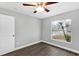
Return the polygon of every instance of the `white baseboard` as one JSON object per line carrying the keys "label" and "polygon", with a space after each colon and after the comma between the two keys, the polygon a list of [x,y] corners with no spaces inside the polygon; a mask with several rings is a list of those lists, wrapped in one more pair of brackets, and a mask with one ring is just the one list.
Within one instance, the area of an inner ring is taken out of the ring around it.
{"label": "white baseboard", "polygon": [[22,48],[30,46],[41,42],[42,41],[35,41],[37,42],[33,42],[20,47],[15,48],[14,51],[19,49],[23,49]]}
{"label": "white baseboard", "polygon": [[[7,53],[9,53],[16,50],[21,49],[25,47],[27,47],[38,43],[43,42],[51,45],[56,46],[60,48],[65,49],[72,52],[79,54],[79,51],[72,49],[65,47],[52,43],[42,40],[34,42],[33,42],[20,47],[18,47],[9,52]],[[6,54],[6,53],[5,52],[5,54]]]}
{"label": "white baseboard", "polygon": [[42,40],[42,42],[55,46],[56,46],[63,49],[73,52],[79,54],[79,51],[77,50],[72,49],[65,47],[59,45],[49,42]]}
{"label": "white baseboard", "polygon": [[11,52],[21,49],[25,47],[26,47],[36,44],[42,42],[40,41],[35,41],[37,42],[33,42],[20,47],[15,48],[12,50],[6,53],[2,54],[0,54],[0,56]]}

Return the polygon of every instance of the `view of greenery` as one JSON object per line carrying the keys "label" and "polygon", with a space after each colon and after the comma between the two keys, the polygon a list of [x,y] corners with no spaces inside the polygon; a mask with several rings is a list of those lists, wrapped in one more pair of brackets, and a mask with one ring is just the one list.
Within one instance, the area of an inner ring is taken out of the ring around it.
{"label": "view of greenery", "polygon": [[52,39],[60,40],[68,42],[71,42],[71,29],[70,31],[71,27],[71,21],[70,20],[66,20],[64,21],[58,21],[52,22],[53,26],[52,24],[52,32],[53,36],[52,34]]}

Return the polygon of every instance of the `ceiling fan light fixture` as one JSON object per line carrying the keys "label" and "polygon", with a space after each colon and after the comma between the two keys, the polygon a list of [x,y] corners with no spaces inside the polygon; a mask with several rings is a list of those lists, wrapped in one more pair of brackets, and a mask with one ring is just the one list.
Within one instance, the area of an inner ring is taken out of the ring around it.
{"label": "ceiling fan light fixture", "polygon": [[48,5],[54,4],[59,2],[34,2],[36,3],[28,4],[30,3],[26,4],[28,3],[23,3],[23,6],[36,6],[37,7],[34,11],[33,13],[42,12],[47,12],[51,11],[47,8],[45,7]]}
{"label": "ceiling fan light fixture", "polygon": [[36,8],[36,11],[40,12],[45,11],[44,8],[45,7],[39,6]]}

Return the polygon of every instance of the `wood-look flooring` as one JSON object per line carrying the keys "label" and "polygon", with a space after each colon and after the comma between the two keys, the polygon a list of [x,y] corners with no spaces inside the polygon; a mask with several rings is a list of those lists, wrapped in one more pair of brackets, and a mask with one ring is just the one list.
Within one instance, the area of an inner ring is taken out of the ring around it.
{"label": "wood-look flooring", "polygon": [[10,53],[3,55],[6,56],[79,56],[79,55],[65,50],[51,45],[44,43],[42,43],[42,42],[28,47],[26,47],[22,49],[17,50]]}

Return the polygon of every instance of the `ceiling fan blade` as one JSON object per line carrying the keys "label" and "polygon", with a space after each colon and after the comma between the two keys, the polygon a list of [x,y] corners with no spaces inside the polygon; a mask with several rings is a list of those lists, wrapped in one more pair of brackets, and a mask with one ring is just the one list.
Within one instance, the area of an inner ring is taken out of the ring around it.
{"label": "ceiling fan blade", "polygon": [[48,5],[57,3],[59,2],[49,2],[45,3],[45,5]]}
{"label": "ceiling fan blade", "polygon": [[33,13],[37,13],[36,9]]}
{"label": "ceiling fan blade", "polygon": [[51,11],[46,8],[44,8],[46,12],[47,12]]}
{"label": "ceiling fan blade", "polygon": [[27,4],[23,3],[23,6],[37,6],[32,4]]}

